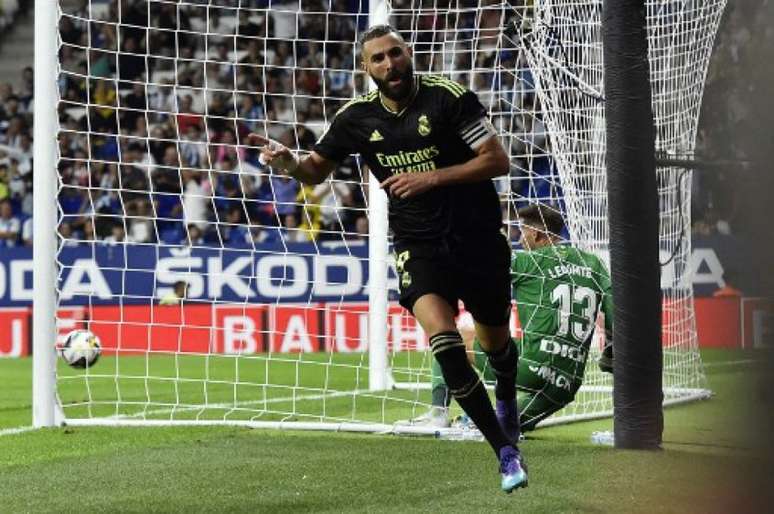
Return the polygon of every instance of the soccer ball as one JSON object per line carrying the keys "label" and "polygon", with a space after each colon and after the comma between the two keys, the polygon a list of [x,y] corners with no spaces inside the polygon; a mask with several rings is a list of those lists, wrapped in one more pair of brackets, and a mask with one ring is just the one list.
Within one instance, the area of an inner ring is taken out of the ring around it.
{"label": "soccer ball", "polygon": [[65,338],[64,343],[59,350],[60,355],[69,366],[76,368],[85,368],[93,366],[98,359],[101,353],[101,346],[99,338],[90,331],[81,329],[77,329],[68,333]]}

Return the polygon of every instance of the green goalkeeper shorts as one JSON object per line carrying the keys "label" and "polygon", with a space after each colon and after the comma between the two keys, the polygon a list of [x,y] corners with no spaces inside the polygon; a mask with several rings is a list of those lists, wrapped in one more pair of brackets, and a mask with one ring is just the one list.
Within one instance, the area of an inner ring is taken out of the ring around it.
{"label": "green goalkeeper shorts", "polygon": [[[560,410],[573,401],[580,383],[573,383],[562,374],[550,369],[546,368],[547,364],[540,363],[520,356],[517,372],[517,400],[520,416],[520,422],[522,431],[534,430],[536,424],[556,412]],[[475,366],[481,373],[485,382],[489,385],[494,385],[496,378],[483,350],[476,339],[474,347]]]}

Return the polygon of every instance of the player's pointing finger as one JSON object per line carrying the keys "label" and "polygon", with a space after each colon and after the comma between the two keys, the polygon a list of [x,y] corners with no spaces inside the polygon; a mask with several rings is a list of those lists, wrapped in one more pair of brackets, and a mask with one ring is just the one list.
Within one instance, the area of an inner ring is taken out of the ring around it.
{"label": "player's pointing finger", "polygon": [[250,133],[247,137],[247,144],[257,146],[264,146],[269,143],[269,139],[265,137],[255,133]]}

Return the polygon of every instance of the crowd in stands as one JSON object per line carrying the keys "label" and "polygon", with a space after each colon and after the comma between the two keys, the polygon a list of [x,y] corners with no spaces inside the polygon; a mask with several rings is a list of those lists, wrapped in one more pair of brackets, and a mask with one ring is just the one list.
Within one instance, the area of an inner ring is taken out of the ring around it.
{"label": "crowd in stands", "polygon": [[[31,133],[33,85],[31,68],[25,68],[22,72],[20,88],[16,91],[7,83],[0,84],[0,248],[19,245],[31,246],[32,228],[31,216],[32,208],[32,142]],[[18,0],[0,0],[0,46],[6,38],[8,29],[20,16],[27,14],[30,6],[25,2],[20,4]]]}
{"label": "crowd in stands", "polygon": [[[59,133],[58,137],[60,234],[65,242],[96,240],[250,248],[255,244],[367,237],[365,176],[354,158],[337,167],[332,181],[308,187],[263,167],[255,150],[244,146],[245,136],[256,130],[302,152],[309,151],[337,110],[352,97],[367,90],[363,74],[359,71],[355,34],[365,28],[366,16],[353,14],[358,5],[352,0],[335,0],[326,15],[327,3],[318,0],[306,1],[302,12],[296,3],[272,4],[272,10],[232,9],[237,2],[222,2],[217,6],[116,0],[83,2],[77,10],[66,9],[60,21]],[[4,236],[5,245],[23,244],[24,225],[32,211],[32,68],[24,68],[22,89],[14,90],[7,84],[0,85],[0,199],[8,199],[15,223],[5,223],[17,236]],[[447,28],[444,16],[425,16],[419,20],[425,29],[415,43],[417,71],[449,69],[439,56],[453,56],[457,70],[492,66],[496,54],[487,43],[486,29],[493,30],[500,19],[471,12]],[[446,52],[431,40],[433,30],[452,29],[460,31],[460,48],[470,48],[474,33],[479,35],[476,52]],[[523,134],[510,143],[521,154],[534,133],[541,145],[539,121],[526,120]],[[530,160],[516,165],[551,172],[547,157],[529,155]],[[491,77],[461,73],[453,78],[462,82],[487,84]],[[512,91],[516,76],[505,74],[502,90]],[[534,95],[519,95],[519,105],[534,106]],[[397,17],[400,29],[411,29],[412,19]],[[514,56],[507,54],[503,65],[515,67]],[[410,7],[406,0],[397,0],[395,8]],[[512,104],[494,107],[508,113]]]}
{"label": "crowd in stands", "polygon": [[22,73],[22,87],[15,92],[8,83],[0,84],[0,248],[23,244],[31,247],[32,228],[31,224],[32,206],[32,126],[33,92],[32,69],[26,67]]}
{"label": "crowd in stands", "polygon": [[0,31],[5,31],[12,25],[19,15],[24,13],[30,6],[30,2],[17,0],[0,0]]}
{"label": "crowd in stands", "polygon": [[757,0],[750,2],[728,2],[716,39],[705,87],[697,140],[696,159],[704,164],[693,175],[692,215],[694,236],[737,235],[745,231],[744,211],[746,202],[750,198],[749,189],[757,187],[752,180],[754,167],[763,163],[761,152],[767,145],[754,135],[769,132],[771,114],[769,86],[771,78],[763,78],[771,63],[770,49],[774,48],[774,27],[770,23],[774,15],[774,0]]}
{"label": "crowd in stands", "polygon": [[[230,9],[236,5],[264,7],[261,2],[219,2],[219,6],[121,0],[91,1],[64,12],[60,21],[59,136],[58,134],[60,234],[67,245],[87,240],[249,248],[256,244],[367,238],[365,173],[353,158],[337,168],[332,180],[317,186],[303,186],[262,166],[255,150],[244,146],[245,136],[256,130],[302,152],[309,151],[337,110],[354,95],[367,90],[365,76],[359,72],[355,34],[366,26],[366,16],[355,15],[356,0],[333,0],[327,15],[328,2],[310,0],[300,12],[297,3],[272,4],[272,10]],[[418,30],[414,45],[417,71],[459,70],[452,78],[480,90],[483,102],[491,107],[495,124],[514,135],[504,143],[514,157],[510,188],[523,196],[557,197],[553,166],[545,148],[545,129],[539,115],[511,116],[514,107],[529,113],[538,110],[528,66],[516,52],[493,52],[489,34],[500,30],[500,16],[485,10],[478,17],[473,12],[454,20],[431,14],[414,19],[396,16],[397,28]],[[20,85],[0,84],[0,246],[31,244],[33,70],[29,66],[21,72]],[[718,126],[730,130],[747,116],[735,69],[747,65],[746,49],[757,37],[771,45],[771,27],[749,28],[748,19],[759,20],[747,7],[729,6],[706,89],[708,98],[725,98],[726,108],[703,110],[698,152],[709,158],[739,156],[739,148],[725,148]],[[695,230],[727,230],[734,206],[725,194],[724,173],[698,175],[694,198]],[[458,48],[449,53],[432,36],[445,29],[455,31]],[[497,57],[500,66],[518,73],[469,75],[465,70],[489,70]],[[486,97],[493,80],[512,96]],[[395,0],[393,8],[411,7],[409,0]]]}
{"label": "crowd in stands", "polygon": [[[258,243],[297,242],[339,237],[362,238],[365,209],[360,170],[354,161],[344,163],[334,174],[334,181],[310,188],[261,166],[256,150],[244,146],[248,133],[258,131],[302,152],[311,150],[330,116],[352,95],[357,82],[352,69],[356,18],[345,14],[324,22],[319,16],[280,10],[274,12],[241,10],[236,17],[228,1],[216,8],[192,5],[178,7],[171,3],[105,2],[100,18],[111,22],[82,23],[85,12],[62,17],[60,29],[63,44],[61,48],[59,170],[63,185],[59,197],[64,229],[72,238],[249,248]],[[306,39],[293,45],[287,41],[297,35],[296,31]]]}

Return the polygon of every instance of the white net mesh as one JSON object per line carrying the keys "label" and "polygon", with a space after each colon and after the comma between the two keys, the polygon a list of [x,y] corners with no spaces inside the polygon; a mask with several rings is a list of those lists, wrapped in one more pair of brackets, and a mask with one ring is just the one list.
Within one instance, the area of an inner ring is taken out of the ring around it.
{"label": "white net mesh", "polygon": [[[563,190],[571,243],[607,258],[608,233],[606,196],[603,68],[601,31],[602,2],[560,1],[539,2],[531,18],[525,19],[521,26],[528,61],[536,76],[537,95],[542,103]],[[693,154],[698,116],[706,71],[714,37],[726,1],[705,2],[652,0],[646,3],[654,118],[657,134],[656,148],[660,155],[687,159]],[[660,209],[660,240],[662,265],[664,370],[663,379],[666,402],[677,402],[703,395],[706,384],[697,345],[690,270],[688,266],[690,251],[690,194],[691,172],[683,169],[659,167],[658,174]],[[594,409],[612,410],[608,377],[589,366],[583,393]],[[565,413],[584,415],[589,413],[585,401],[576,401]]]}
{"label": "white net mesh", "polygon": [[[424,334],[397,305],[395,287],[378,291],[368,288],[368,188],[358,158],[349,158],[325,184],[309,187],[270,173],[243,142],[249,131],[265,133],[302,153],[310,149],[339,106],[368,87],[359,65],[357,37],[368,26],[368,5],[344,0],[276,2],[261,1],[183,2],[161,0],[71,3],[61,0],[59,78],[59,326],[61,332],[86,326],[101,338],[105,354],[96,366],[80,372],[59,364],[57,386],[64,413],[73,422],[159,422],[309,423],[313,427],[382,429],[427,408],[430,358]],[[511,157],[511,175],[497,182],[507,220],[515,237],[514,209],[538,200],[566,216],[569,242],[604,256],[607,246],[602,69],[598,2],[540,2],[536,9],[520,3],[395,1],[390,5],[391,21],[414,47],[416,71],[444,74],[478,92]],[[710,2],[650,2],[652,73],[660,150],[677,155],[691,153],[706,63],[723,1]],[[679,169],[660,170],[663,251],[665,256],[665,385],[681,397],[704,385],[693,325],[691,289],[687,274],[690,174]],[[598,345],[593,345],[585,387],[574,404],[553,419],[602,415],[611,410],[609,384],[592,364]],[[402,387],[370,392],[368,347],[384,346],[392,379]],[[388,296],[387,341],[368,341],[368,294]]]}

